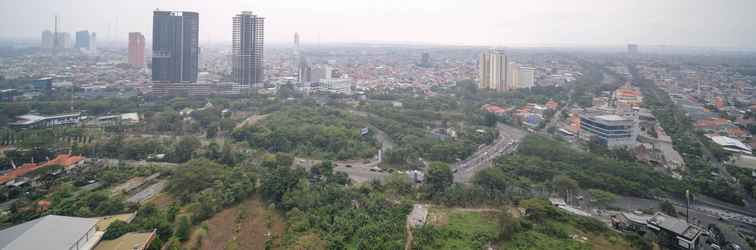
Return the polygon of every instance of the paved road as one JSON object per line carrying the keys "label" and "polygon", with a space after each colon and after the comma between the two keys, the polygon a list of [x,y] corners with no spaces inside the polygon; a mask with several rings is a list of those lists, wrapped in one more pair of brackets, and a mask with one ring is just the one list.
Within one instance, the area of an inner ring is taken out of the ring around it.
{"label": "paved road", "polygon": [[161,192],[166,186],[168,181],[166,180],[162,180],[150,186],[149,186],[135,194],[126,200],[127,202],[131,203],[135,203],[139,204],[148,199]]}
{"label": "paved road", "polygon": [[[384,172],[373,171],[374,169],[380,162],[376,160],[366,162],[358,160],[352,160],[348,161],[334,161],[334,171],[346,173],[354,182],[367,182],[373,180],[383,181],[390,173]],[[295,158],[295,166],[303,167],[308,170],[313,166],[323,162],[320,160],[316,160],[300,158]]]}
{"label": "paved road", "polygon": [[476,173],[490,166],[492,161],[498,156],[511,153],[516,149],[519,142],[527,133],[521,129],[502,124],[498,124],[497,128],[499,132],[499,136],[493,144],[485,146],[476,151],[472,156],[465,160],[456,164],[453,168],[454,174],[454,181],[460,183],[468,183]]}

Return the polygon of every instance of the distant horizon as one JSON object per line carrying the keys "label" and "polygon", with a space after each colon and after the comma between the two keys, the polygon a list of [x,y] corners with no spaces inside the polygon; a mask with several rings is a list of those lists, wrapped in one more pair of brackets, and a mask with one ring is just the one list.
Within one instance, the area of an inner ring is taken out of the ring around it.
{"label": "distant horizon", "polygon": [[293,40],[294,31],[300,33],[303,43],[414,43],[459,46],[555,46],[559,47],[610,46],[634,43],[643,46],[665,45],[670,46],[712,48],[738,48],[751,49],[756,47],[756,17],[750,10],[756,9],[756,0],[701,1],[678,0],[658,1],[651,0],[605,1],[577,0],[570,1],[532,0],[527,2],[471,0],[461,3],[456,0],[389,0],[377,2],[361,0],[327,0],[319,1],[293,0],[284,2],[267,0],[244,2],[236,0],[221,0],[210,2],[198,0],[143,0],[121,1],[95,0],[27,0],[23,1],[0,1],[0,38],[38,39],[43,30],[53,30],[53,20],[56,15],[61,18],[59,31],[73,33],[78,30],[97,32],[99,41],[120,41],[133,31],[142,32],[149,41],[152,36],[152,12],[156,9],[167,10],[194,11],[200,14],[200,42],[225,42],[231,39],[231,18],[242,11],[250,11],[265,18],[266,40],[271,43],[286,43]]}
{"label": "distant horizon", "polygon": [[[656,51],[664,49],[677,50],[681,49],[700,50],[735,51],[756,52],[756,44],[752,47],[722,46],[689,45],[647,44],[634,43],[620,44],[584,44],[562,43],[541,43],[490,45],[468,44],[448,44],[427,42],[403,41],[328,41],[319,43],[320,45],[330,46],[335,45],[369,45],[404,46],[437,47],[441,48],[446,47],[494,48],[533,49],[577,49],[626,50],[629,44],[637,44],[641,53],[645,50],[651,50]],[[4,42],[21,43],[29,47],[34,47],[40,45],[41,41],[41,35],[39,38],[29,37],[6,37],[0,36],[0,46]],[[119,47],[127,47],[128,39],[118,40],[103,40],[98,37],[97,41],[98,45],[106,45],[123,44]],[[231,45],[231,40],[217,41],[206,41],[201,39],[199,43],[200,47],[204,46]],[[265,40],[265,46],[282,47],[292,46],[293,41],[271,41]],[[304,41],[300,45],[305,48],[319,46],[317,42],[311,43]],[[147,38],[147,45],[151,44],[151,38]],[[67,32],[73,35],[76,32]]]}

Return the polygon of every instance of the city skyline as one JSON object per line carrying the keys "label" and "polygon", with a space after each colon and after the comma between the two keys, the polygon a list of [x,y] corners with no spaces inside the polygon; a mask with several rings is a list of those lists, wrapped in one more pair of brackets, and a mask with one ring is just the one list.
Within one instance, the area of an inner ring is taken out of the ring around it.
{"label": "city skyline", "polygon": [[[756,34],[756,18],[748,14],[747,10],[756,8],[756,2],[741,0],[736,1],[691,3],[687,1],[669,1],[658,3],[649,0],[600,2],[578,1],[567,3],[554,3],[544,0],[538,0],[525,3],[490,3],[482,1],[469,1],[462,5],[452,1],[429,2],[425,1],[367,3],[359,1],[355,3],[333,0],[321,3],[299,2],[287,2],[285,6],[275,2],[241,3],[234,1],[224,1],[211,4],[198,1],[131,1],[127,3],[92,1],[48,1],[32,0],[18,3],[0,2],[0,16],[7,19],[0,23],[0,38],[35,38],[43,30],[52,29],[53,15],[61,15],[61,32],[88,30],[102,34],[99,40],[124,41],[129,32],[142,32],[147,39],[151,39],[149,14],[156,8],[195,11],[207,17],[200,22],[200,42],[231,42],[232,32],[228,19],[240,11],[251,9],[263,14],[270,20],[266,39],[271,43],[291,42],[291,33],[298,32],[305,38],[304,44],[340,42],[393,42],[488,46],[549,45],[574,46],[589,45],[623,45],[627,44],[708,47],[734,47],[753,48],[756,43],[756,36],[746,34]],[[22,23],[12,22],[30,14],[39,17]],[[505,16],[494,11],[505,7],[514,11]],[[350,27],[342,25],[348,20]],[[451,14],[458,18],[446,18]],[[450,29],[456,32],[445,32]]]}

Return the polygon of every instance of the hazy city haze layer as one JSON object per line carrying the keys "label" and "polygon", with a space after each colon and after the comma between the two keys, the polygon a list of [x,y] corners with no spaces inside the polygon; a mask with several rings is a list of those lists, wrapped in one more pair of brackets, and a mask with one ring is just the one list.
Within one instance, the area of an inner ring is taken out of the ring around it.
{"label": "hazy city haze layer", "polygon": [[53,29],[54,16],[59,15],[61,19],[60,31],[71,32],[86,30],[98,33],[101,40],[126,40],[129,32],[143,32],[149,41],[151,34],[152,11],[156,9],[196,11],[200,13],[200,38],[202,42],[225,42],[231,40],[232,17],[239,12],[249,10],[266,18],[266,40],[273,42],[290,42],[295,31],[302,35],[303,44],[321,42],[409,42],[458,45],[614,45],[625,44],[736,47],[756,48],[756,15],[751,14],[756,7],[756,0],[705,1],[701,0],[672,0],[664,1],[646,0],[622,1],[618,0],[598,1],[583,0],[571,1],[541,0],[522,1],[452,0],[389,0],[377,1],[355,0],[265,0],[261,1],[139,0],[124,1],[102,0],[0,0],[0,38],[38,38],[44,29]]}

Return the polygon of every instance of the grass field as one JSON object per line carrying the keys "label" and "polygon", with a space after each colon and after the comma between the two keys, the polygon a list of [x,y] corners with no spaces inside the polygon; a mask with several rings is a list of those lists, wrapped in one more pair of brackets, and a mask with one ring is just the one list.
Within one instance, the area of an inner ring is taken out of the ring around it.
{"label": "grass field", "polygon": [[429,212],[429,223],[435,227],[441,237],[436,237],[433,248],[440,249],[480,249],[481,246],[488,243],[488,239],[494,239],[499,233],[497,222],[497,217],[500,211],[487,209],[476,210],[447,208],[431,208]]}

